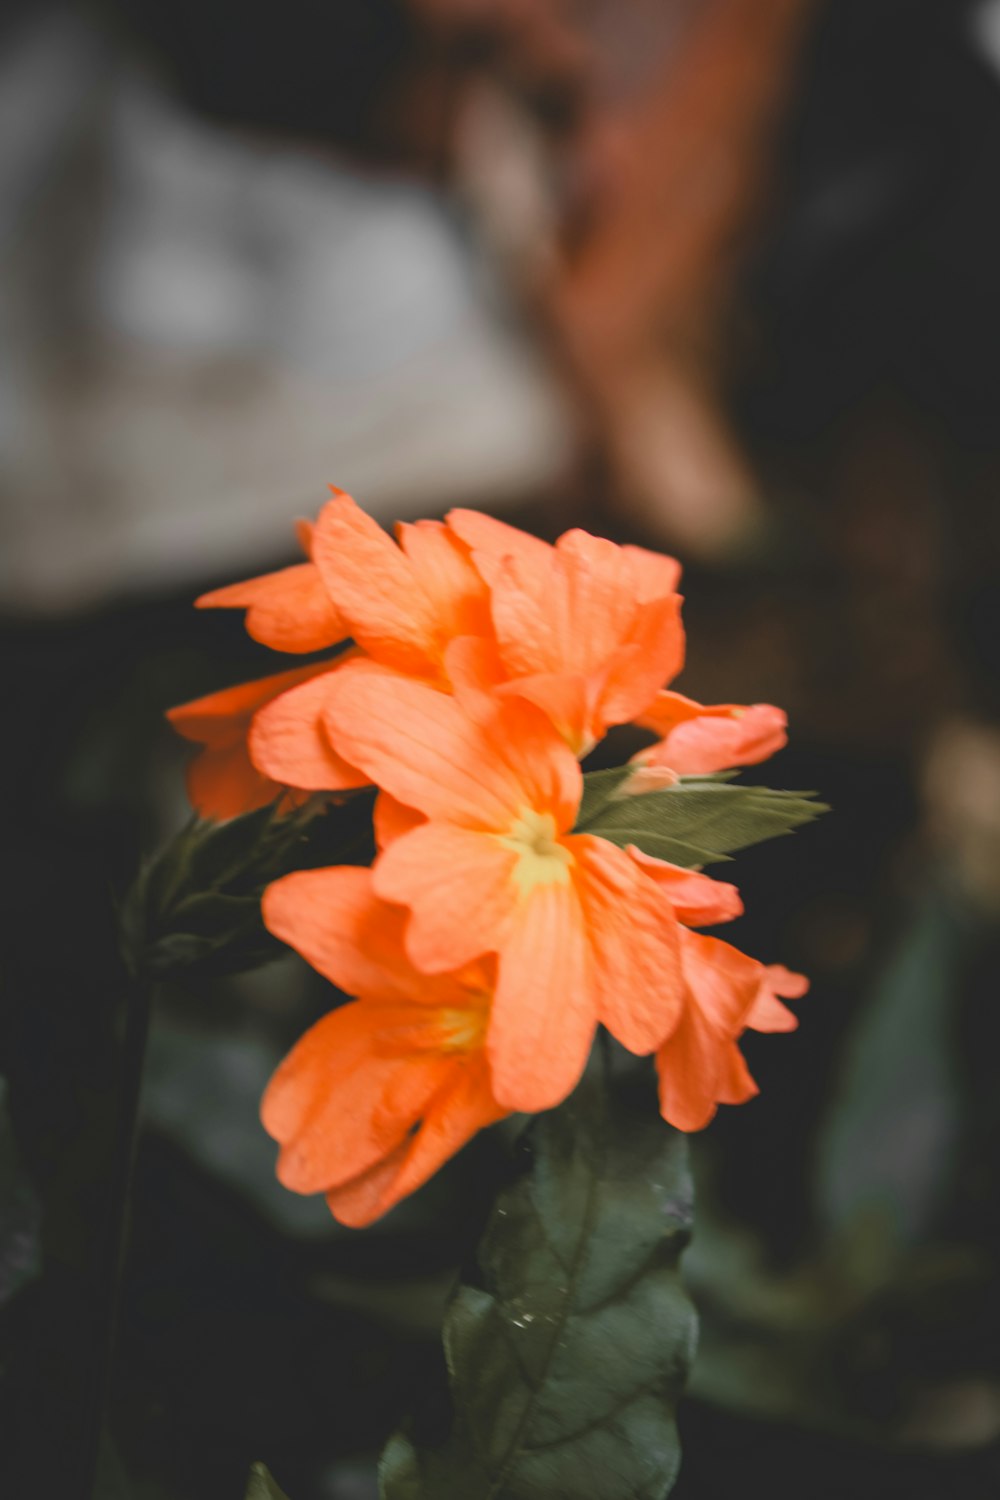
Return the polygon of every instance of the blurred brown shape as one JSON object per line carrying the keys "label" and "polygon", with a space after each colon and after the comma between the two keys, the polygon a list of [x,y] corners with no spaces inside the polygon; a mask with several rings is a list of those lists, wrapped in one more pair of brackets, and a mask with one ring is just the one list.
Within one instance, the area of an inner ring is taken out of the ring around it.
{"label": "blurred brown shape", "polygon": [[714,554],[736,547],[763,518],[751,474],[719,406],[719,385],[726,364],[722,338],[735,268],[768,186],[771,149],[810,0],[714,0],[693,10],[679,38],[660,60],[658,75],[631,105],[594,116],[583,130],[579,148],[593,186],[587,224],[551,289],[554,317],[603,425],[622,498],[674,544],[691,553]]}
{"label": "blurred brown shape", "polygon": [[974,910],[996,917],[1000,912],[1000,732],[995,727],[957,717],[944,721],[930,739],[923,770],[923,787],[929,831],[939,856],[959,882],[962,893]]}
{"label": "blurred brown shape", "polygon": [[479,74],[456,91],[453,144],[458,173],[496,247],[512,263],[528,295],[540,304],[582,398],[592,438],[610,462],[612,495],[667,542],[694,555],[724,555],[751,540],[764,519],[753,476],[720,406],[727,365],[725,339],[734,276],[767,196],[776,136],[812,0],[605,0],[586,6],[518,0],[409,0],[426,24]]}

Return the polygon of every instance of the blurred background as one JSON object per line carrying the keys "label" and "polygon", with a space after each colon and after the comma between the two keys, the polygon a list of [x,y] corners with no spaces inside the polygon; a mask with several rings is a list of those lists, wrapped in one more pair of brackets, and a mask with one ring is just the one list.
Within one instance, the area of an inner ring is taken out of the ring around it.
{"label": "blurred background", "polygon": [[[679,687],[703,701],[774,701],[790,711],[792,745],[753,778],[820,791],[836,811],[813,829],[739,857],[747,909],[733,940],[813,976],[799,1032],[746,1044],[761,1098],[722,1115],[695,1144],[700,1216],[687,1272],[704,1326],[686,1411],[679,1500],[713,1500],[750,1481],[777,1497],[995,1497],[1000,1491],[1000,994],[1000,192],[1000,3],[992,0],[290,0],[270,9],[221,0],[106,0],[72,8],[8,1],[0,25],[0,619],[5,709],[0,1178],[0,1387],[12,1494],[67,1497],[87,1434],[118,1052],[115,902],[143,856],[184,822],[183,751],[161,719],[168,705],[277,667],[226,612],[194,614],[198,591],[294,560],[293,525],[337,482],[384,522],[474,505],[551,538],[571,524],[675,553],[684,563],[689,660]],[[163,994],[151,1036],[126,1283],[100,1484],[110,1500],[223,1500],[240,1496],[250,1458],[263,1457],[295,1500],[373,1500],[375,1452],[435,1363],[440,1304],[485,1215],[495,1140],[479,1141],[421,1194],[364,1236],[337,1229],[321,1205],[278,1188],[256,1105],[273,1065],[330,1000],[322,985],[292,958],[240,979]]]}

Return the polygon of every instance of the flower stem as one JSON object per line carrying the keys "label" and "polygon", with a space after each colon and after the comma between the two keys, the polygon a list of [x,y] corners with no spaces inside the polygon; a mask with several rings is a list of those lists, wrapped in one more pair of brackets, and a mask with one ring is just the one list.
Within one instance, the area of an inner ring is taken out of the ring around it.
{"label": "flower stem", "polygon": [[95,1297],[93,1326],[95,1331],[89,1418],[81,1476],[81,1500],[89,1500],[95,1489],[112,1374],[128,1235],[128,1210],[135,1164],[137,1128],[144,1062],[155,986],[141,975],[131,979],[127,990],[119,1054],[118,1107],[103,1225],[96,1247]]}

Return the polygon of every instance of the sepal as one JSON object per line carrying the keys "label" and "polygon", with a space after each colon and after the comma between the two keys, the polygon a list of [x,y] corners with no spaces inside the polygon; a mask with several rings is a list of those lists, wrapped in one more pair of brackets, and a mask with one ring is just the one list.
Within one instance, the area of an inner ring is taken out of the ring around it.
{"label": "sepal", "polygon": [[270,882],[294,870],[337,864],[369,864],[375,853],[372,826],[373,791],[364,790],[335,803],[316,797],[292,813],[279,816],[274,805],[221,822],[195,819],[146,864],[122,904],[119,915],[123,956],[132,976],[158,980],[181,970],[217,975],[246,971],[278,957],[285,949],[263,926],[260,910],[261,893]]}

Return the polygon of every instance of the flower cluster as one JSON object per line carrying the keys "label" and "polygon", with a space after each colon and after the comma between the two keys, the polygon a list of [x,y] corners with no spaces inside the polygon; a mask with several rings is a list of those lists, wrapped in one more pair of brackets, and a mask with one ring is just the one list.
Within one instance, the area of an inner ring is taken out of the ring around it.
{"label": "flower cluster", "polygon": [[780,967],[766,967],[716,937],[692,930],[731,920],[743,909],[735,887],[576,828],[584,786],[580,762],[614,724],[637,723],[659,738],[637,758],[636,788],[759,762],[783,745],[786,718],[771,705],[705,707],[667,688],[685,659],[675,561],[572,529],[552,546],[474,511],[398,527],[396,541],[337,489],[314,525],[302,528],[305,563],[203,596],[201,606],[244,608],[250,635],[279,651],[313,653],[350,641],[348,651],[172,710],[176,729],[205,747],[189,769],[191,799],[204,815],[224,818],[268,803],[374,785],[377,856],[372,869],[336,868],[295,872],[269,886],[262,904],[266,925],[351,997],[307,1033],[276,1072],[263,1101],[264,1125],[281,1144],[278,1176],[295,1191],[325,1193],[333,1213],[346,1224],[366,1225],[419,1185],[480,1128],[513,1111],[545,1111],[565,1098],[580,1079],[599,1023],[635,1055],[655,1055],[663,1116],[682,1130],[699,1130],[722,1103],[740,1103],[757,1091],[736,1043],[745,1029],[785,1030],[797,1024],[780,1000],[804,994],[806,981]]}

